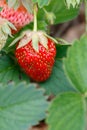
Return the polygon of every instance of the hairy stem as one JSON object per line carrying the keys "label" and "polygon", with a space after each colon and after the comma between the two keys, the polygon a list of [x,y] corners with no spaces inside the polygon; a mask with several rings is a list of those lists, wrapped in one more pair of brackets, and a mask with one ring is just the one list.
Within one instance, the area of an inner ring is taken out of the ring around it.
{"label": "hairy stem", "polygon": [[35,4],[34,7],[34,26],[33,31],[37,31],[37,4]]}

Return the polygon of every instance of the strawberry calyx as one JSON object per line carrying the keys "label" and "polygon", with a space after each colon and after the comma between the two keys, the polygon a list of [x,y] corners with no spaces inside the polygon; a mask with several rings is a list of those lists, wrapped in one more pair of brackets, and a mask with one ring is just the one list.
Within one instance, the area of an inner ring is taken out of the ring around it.
{"label": "strawberry calyx", "polygon": [[23,6],[28,12],[32,13],[33,5],[32,1],[30,0],[8,0],[7,3],[8,1],[8,5],[10,8],[14,8],[15,10],[19,8],[21,6]]}
{"label": "strawberry calyx", "polygon": [[11,29],[14,30],[16,30],[15,26],[11,23],[5,19],[4,18],[0,18],[0,51],[5,45],[6,41],[8,37],[8,36],[13,37],[11,33]]}
{"label": "strawberry calyx", "polygon": [[45,32],[40,30],[38,31],[32,31],[28,30],[23,32],[22,32],[20,36],[15,39],[10,45],[11,46],[15,44],[15,43],[19,41],[19,43],[17,47],[17,49],[18,49],[26,45],[31,41],[32,41],[32,45],[33,49],[37,52],[39,51],[39,43],[43,45],[44,48],[48,49],[48,44],[47,46],[48,42],[48,38],[49,38],[56,43],[58,42],[53,38],[45,33]]}
{"label": "strawberry calyx", "polygon": [[12,37],[11,33],[11,29],[16,31],[17,30],[13,24],[7,20],[3,18],[0,18],[0,32],[1,32],[8,35]]}

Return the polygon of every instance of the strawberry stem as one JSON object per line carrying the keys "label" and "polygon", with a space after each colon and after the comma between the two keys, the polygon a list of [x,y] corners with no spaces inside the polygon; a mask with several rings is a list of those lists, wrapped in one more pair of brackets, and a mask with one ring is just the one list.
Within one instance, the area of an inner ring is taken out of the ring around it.
{"label": "strawberry stem", "polygon": [[34,7],[34,26],[33,31],[37,31],[37,4],[35,4]]}

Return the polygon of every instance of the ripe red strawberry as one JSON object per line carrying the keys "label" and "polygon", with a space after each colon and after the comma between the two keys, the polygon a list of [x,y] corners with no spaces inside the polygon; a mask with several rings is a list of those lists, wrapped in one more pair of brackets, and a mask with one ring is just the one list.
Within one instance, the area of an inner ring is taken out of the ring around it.
{"label": "ripe red strawberry", "polygon": [[14,23],[14,25],[17,29],[18,30],[19,30],[24,26],[31,22],[33,19],[33,15],[28,12],[23,5],[19,6],[17,10],[16,10],[13,8],[8,7],[7,2],[6,4],[6,0],[0,0],[0,7],[2,7],[2,11],[1,9],[0,14],[1,17],[6,19],[12,23],[13,25]]}
{"label": "ripe red strawberry", "polygon": [[[35,40],[32,38],[35,38],[36,41],[36,38],[34,37],[32,37],[36,35],[33,34],[33,36],[32,35],[31,33],[26,35],[26,36],[21,39],[17,46],[15,53],[15,55],[17,59],[19,64],[23,69],[27,75],[33,79],[35,81],[40,82],[44,81],[48,79],[52,71],[52,70],[54,63],[55,60],[54,59],[56,54],[56,50],[54,42],[49,38],[48,38],[45,36],[40,32],[39,31],[38,36],[36,32],[35,32],[37,36],[39,41],[37,41],[38,47],[38,51],[36,51],[33,47],[33,41],[31,40]],[[46,43],[41,43],[41,42],[45,42]],[[46,49],[46,45],[47,43],[47,47]],[[26,42],[27,41],[29,42]]]}

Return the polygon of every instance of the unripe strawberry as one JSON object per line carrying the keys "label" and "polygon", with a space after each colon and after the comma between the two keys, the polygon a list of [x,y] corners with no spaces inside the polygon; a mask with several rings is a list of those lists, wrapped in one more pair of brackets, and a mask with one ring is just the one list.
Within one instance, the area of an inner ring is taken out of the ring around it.
{"label": "unripe strawberry", "polygon": [[13,24],[14,24],[14,25],[17,29],[18,30],[19,30],[26,25],[30,23],[33,19],[33,15],[28,12],[23,5],[20,5],[17,9],[11,8],[10,8],[6,2],[6,0],[1,0],[0,2],[0,6],[2,9],[0,12],[0,16],[3,18],[7,19],[9,21]]}
{"label": "unripe strawberry", "polygon": [[11,32],[11,28],[12,30],[16,30],[16,29],[13,24],[6,20],[7,19],[0,18],[0,51],[5,45],[6,41],[9,35],[10,36],[12,37]]}
{"label": "unripe strawberry", "polygon": [[44,32],[39,31],[37,32],[32,32],[29,31],[25,32],[25,33],[23,37],[19,42],[16,48],[15,55],[19,64],[21,67],[29,77],[31,77],[34,81],[41,82],[47,80],[49,78],[52,71],[52,70],[54,63],[55,60],[54,59],[56,54],[56,50],[55,45],[53,41],[54,40],[52,40],[46,36]]}

